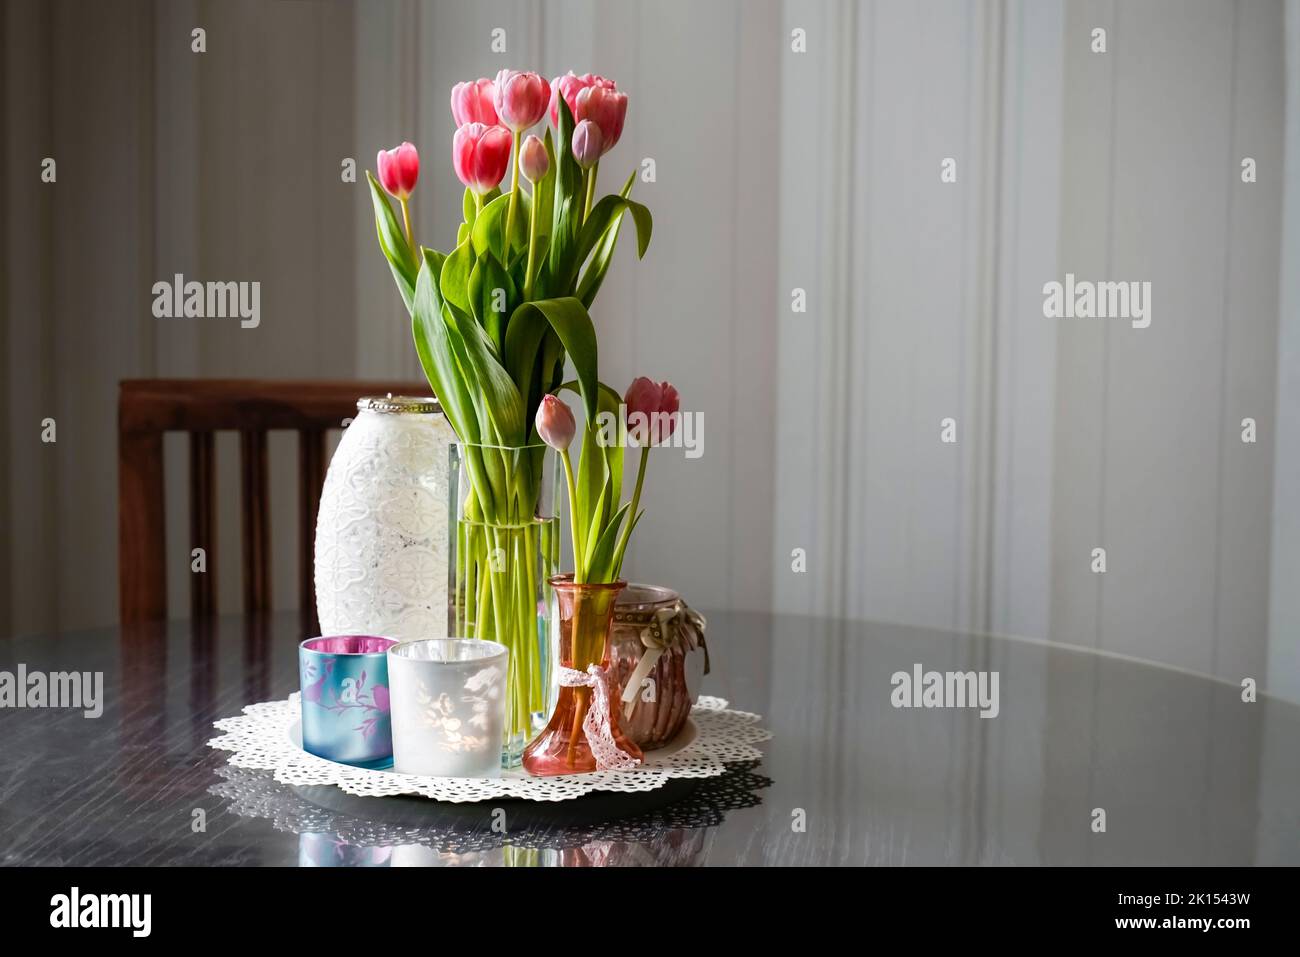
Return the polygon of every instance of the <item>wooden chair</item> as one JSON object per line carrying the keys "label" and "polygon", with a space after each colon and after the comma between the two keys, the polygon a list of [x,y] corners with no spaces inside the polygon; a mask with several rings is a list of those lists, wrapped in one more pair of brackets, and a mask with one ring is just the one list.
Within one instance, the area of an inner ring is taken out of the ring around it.
{"label": "wooden chair", "polygon": [[267,434],[270,429],[298,431],[299,465],[299,594],[301,610],[314,619],[313,552],[315,521],[326,468],[326,433],[356,414],[356,400],[363,395],[428,395],[428,385],[417,382],[279,381],[240,380],[124,380],[119,393],[119,569],[120,619],[123,625],[167,619],[167,573],[163,465],[163,433],[170,431],[189,432],[190,486],[190,541],[206,550],[207,573],[191,575],[191,615],[198,619],[215,615],[217,531],[214,432],[237,431],[240,435],[241,467],[241,508],[244,611],[253,614],[271,610]]}

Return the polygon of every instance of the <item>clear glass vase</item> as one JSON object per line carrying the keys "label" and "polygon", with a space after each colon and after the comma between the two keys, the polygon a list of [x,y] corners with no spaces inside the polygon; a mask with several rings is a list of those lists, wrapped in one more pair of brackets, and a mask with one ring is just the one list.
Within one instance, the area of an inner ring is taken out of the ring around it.
{"label": "clear glass vase", "polygon": [[526,744],[544,724],[551,705],[551,661],[546,627],[551,591],[548,582],[558,569],[560,541],[556,504],[558,458],[544,445],[505,447],[459,443],[451,447],[449,586],[448,630],[451,636],[496,641],[510,650],[505,723],[501,760],[503,768],[518,767]]}
{"label": "clear glass vase", "polygon": [[[609,668],[609,641],[617,597],[627,583],[621,580],[610,583],[574,583],[570,574],[553,578],[557,662],[561,666],[583,673],[593,664]],[[546,776],[596,771],[596,760],[582,726],[592,704],[593,692],[589,687],[560,686],[551,716],[544,729],[525,749],[522,764],[530,774]],[[610,701],[609,730],[618,749],[633,758],[640,759],[643,752],[621,731],[620,710],[616,701]]]}

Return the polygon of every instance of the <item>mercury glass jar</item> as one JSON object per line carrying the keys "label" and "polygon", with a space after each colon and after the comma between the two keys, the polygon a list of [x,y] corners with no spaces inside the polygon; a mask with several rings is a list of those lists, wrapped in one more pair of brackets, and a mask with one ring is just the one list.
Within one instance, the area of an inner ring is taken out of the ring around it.
{"label": "mercury glass jar", "polygon": [[357,417],[348,426],[328,468],[317,517],[314,572],[318,617],[323,634],[370,634],[405,640],[448,637],[448,495],[449,449],[456,437],[434,398],[390,396],[360,398]]}
{"label": "mercury glass jar", "polygon": [[621,717],[623,731],[643,750],[654,750],[670,742],[682,728],[698,694],[702,676],[709,671],[708,652],[704,636],[706,620],[685,604],[678,593],[666,587],[632,583],[617,597],[609,643],[609,665],[623,699]]}

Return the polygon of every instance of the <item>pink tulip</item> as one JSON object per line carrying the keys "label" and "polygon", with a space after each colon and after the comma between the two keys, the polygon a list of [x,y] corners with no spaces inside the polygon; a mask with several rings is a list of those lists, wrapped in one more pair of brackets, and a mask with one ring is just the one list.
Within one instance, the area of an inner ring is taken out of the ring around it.
{"label": "pink tulip", "polygon": [[587,170],[597,162],[602,154],[602,136],[600,128],[593,121],[582,121],[577,124],[574,131],[572,141],[572,150],[574,158],[582,169]]}
{"label": "pink tulip", "polygon": [[546,394],[543,398],[535,417],[535,424],[539,435],[546,444],[561,452],[567,450],[576,433],[576,422],[572,411],[568,405],[554,395]]}
{"label": "pink tulip", "polygon": [[404,201],[412,194],[417,182],[419,170],[419,158],[417,149],[409,142],[404,142],[399,146],[391,150],[378,152],[376,164],[377,176],[383,188],[394,197]]}
{"label": "pink tulip", "polygon": [[536,184],[547,174],[549,167],[549,158],[544,143],[535,135],[530,135],[524,141],[521,148],[520,165],[522,173],[531,183]]}
{"label": "pink tulip", "polygon": [[607,152],[615,146],[621,136],[626,115],[628,99],[627,95],[614,89],[612,85],[608,87],[590,86],[580,91],[576,97],[575,120],[579,121],[588,120],[595,123],[601,130],[602,154]]}
{"label": "pink tulip", "polygon": [[555,78],[551,85],[552,93],[550,101],[550,117],[553,125],[558,128],[558,97],[562,96],[577,121],[577,97],[581,90],[592,87],[596,87],[612,90],[616,88],[615,82],[594,74],[585,74],[578,77],[571,71],[564,76]]}
{"label": "pink tulip", "polygon": [[490,191],[500,183],[509,164],[512,141],[510,131],[501,126],[487,126],[481,123],[467,123],[458,129],[453,140],[453,163],[456,174],[464,185],[477,194],[482,195]]}
{"label": "pink tulip", "polygon": [[516,133],[533,126],[545,115],[550,96],[550,87],[546,80],[536,73],[503,70],[496,76],[494,104],[500,123]]}
{"label": "pink tulip", "polygon": [[481,123],[488,126],[499,125],[498,116],[494,106],[495,88],[493,81],[486,78],[481,78],[476,81],[457,83],[452,89],[450,101],[452,115],[458,128],[468,123]]}
{"label": "pink tulip", "polygon": [[627,411],[629,435],[638,445],[657,445],[667,440],[675,429],[679,416],[679,396],[677,390],[669,382],[657,383],[646,377],[638,377],[630,385],[625,395],[624,401]]}

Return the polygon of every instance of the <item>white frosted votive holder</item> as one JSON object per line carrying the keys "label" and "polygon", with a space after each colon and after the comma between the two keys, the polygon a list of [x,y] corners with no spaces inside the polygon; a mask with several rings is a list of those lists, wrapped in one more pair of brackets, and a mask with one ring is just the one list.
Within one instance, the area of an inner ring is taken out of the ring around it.
{"label": "white frosted votive holder", "polygon": [[500,775],[506,712],[506,684],[509,667],[509,650],[499,643],[478,639],[448,638],[404,642],[388,649],[388,668],[391,699],[394,771],[407,774],[456,777],[495,777]]}

